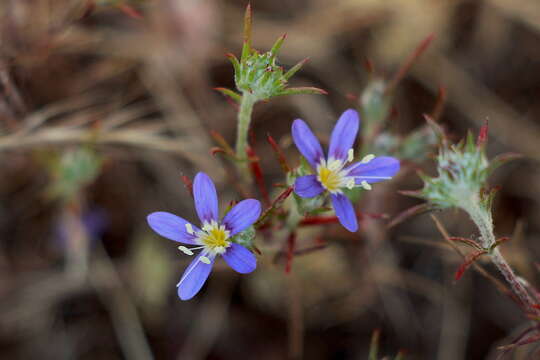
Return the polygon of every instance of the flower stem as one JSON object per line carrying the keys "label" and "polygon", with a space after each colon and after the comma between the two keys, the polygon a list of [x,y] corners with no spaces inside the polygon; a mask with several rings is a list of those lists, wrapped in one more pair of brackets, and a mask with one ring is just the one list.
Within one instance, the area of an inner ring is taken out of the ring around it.
{"label": "flower stem", "polygon": [[239,168],[243,174],[248,174],[247,153],[246,153],[248,142],[248,135],[251,119],[253,107],[258,99],[248,92],[244,92],[241,101],[240,108],[238,114],[237,136],[236,141],[236,156],[239,162],[238,163]]}
{"label": "flower stem", "polygon": [[[534,308],[535,303],[523,284],[500,252],[498,248],[494,248],[489,254],[491,260],[501,273],[505,279],[510,285],[512,290],[521,302],[527,311],[536,313],[538,311]],[[489,210],[484,209],[472,201],[470,205],[463,208],[469,215],[480,231],[482,246],[488,250],[495,243],[496,239],[493,230],[493,223],[491,213]]]}

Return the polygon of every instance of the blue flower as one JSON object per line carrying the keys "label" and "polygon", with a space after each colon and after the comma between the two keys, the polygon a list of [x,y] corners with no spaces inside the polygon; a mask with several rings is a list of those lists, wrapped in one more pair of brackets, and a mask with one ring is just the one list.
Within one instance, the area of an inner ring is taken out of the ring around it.
{"label": "blue flower", "polygon": [[204,173],[200,172],[196,175],[193,185],[193,194],[196,211],[202,224],[201,229],[182,218],[167,212],[154,212],[147,217],[148,223],[152,229],[160,235],[174,241],[195,247],[178,246],[185,255],[194,255],[194,250],[201,250],[185,271],[177,286],[179,299],[188,300],[195,296],[204,284],[210,273],[216,257],[220,254],[231,268],[240,273],[249,273],[256,269],[256,258],[253,253],[246,248],[232,241],[232,237],[249,227],[259,218],[261,211],[260,201],[253,199],[246,199],[235,205],[224,217],[220,222],[218,216],[218,199],[215,186],[211,179]]}
{"label": "blue flower", "polygon": [[342,114],[332,132],[330,141],[328,157],[326,158],[319,142],[307,124],[302,119],[296,119],[292,126],[292,134],[294,142],[301,153],[306,159],[317,174],[298,177],[294,183],[294,192],[301,197],[308,198],[315,197],[326,191],[330,193],[333,207],[340,222],[348,231],[355,232],[358,228],[357,218],[352,204],[348,197],[343,193],[343,189],[350,189],[359,186],[367,190],[371,189],[371,183],[389,179],[397,173],[400,167],[399,160],[391,157],[376,157],[372,155],[367,155],[359,162],[345,166],[354,159],[354,152],[352,147],[358,132],[360,123],[358,114],[355,110],[349,109]]}

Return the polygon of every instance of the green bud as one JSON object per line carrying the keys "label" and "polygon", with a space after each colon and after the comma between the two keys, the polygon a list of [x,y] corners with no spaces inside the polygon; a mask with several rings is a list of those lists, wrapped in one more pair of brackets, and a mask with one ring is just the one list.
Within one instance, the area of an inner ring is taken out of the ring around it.
{"label": "green bud", "polygon": [[[286,37],[286,33],[276,40],[270,51],[266,52],[261,52],[252,48],[251,34],[252,24],[252,19],[251,8],[248,4],[244,20],[244,43],[240,59],[236,58],[232,53],[227,55],[234,68],[236,89],[243,95],[248,94],[257,101],[266,100],[276,96],[296,94],[327,94],[324,90],[312,87],[287,88],[288,81],[308,60],[304,59],[287,71],[278,63],[277,56]],[[225,93],[222,88],[218,90],[238,102],[241,95],[234,93]]]}
{"label": "green bud", "polygon": [[256,233],[255,232],[255,227],[251,226],[249,227],[243,231],[235,235],[231,238],[231,241],[239,244],[243,246],[248,248],[252,248]]}

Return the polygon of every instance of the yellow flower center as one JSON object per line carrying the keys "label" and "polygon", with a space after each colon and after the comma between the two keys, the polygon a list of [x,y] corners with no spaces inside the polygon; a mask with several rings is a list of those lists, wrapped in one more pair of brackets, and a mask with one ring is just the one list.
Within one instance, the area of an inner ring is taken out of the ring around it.
{"label": "yellow flower center", "polygon": [[220,225],[216,222],[212,220],[212,223],[205,223],[203,227],[202,226],[202,231],[198,233],[198,239],[200,244],[205,246],[206,249],[212,253],[216,254],[220,254],[224,253],[226,249],[230,246],[230,241],[228,241],[230,235],[230,231],[226,230],[224,225]]}
{"label": "yellow flower center", "polygon": [[321,166],[318,174],[318,178],[320,182],[328,191],[333,192],[339,189],[341,182],[341,177],[338,172],[332,170],[326,167]]}
{"label": "yellow flower center", "polygon": [[351,179],[348,178],[343,168],[345,164],[341,161],[336,159],[329,159],[328,161],[322,160],[317,169],[317,178],[322,185],[326,189],[332,193],[340,193],[342,187],[349,187],[349,183]]}

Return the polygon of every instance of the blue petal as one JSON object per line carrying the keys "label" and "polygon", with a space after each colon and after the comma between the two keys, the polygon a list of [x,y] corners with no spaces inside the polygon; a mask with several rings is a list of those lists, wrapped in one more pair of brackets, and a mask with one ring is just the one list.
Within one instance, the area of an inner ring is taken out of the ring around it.
{"label": "blue petal", "polygon": [[218,221],[218,201],[216,189],[214,183],[206,173],[199,172],[195,177],[193,185],[193,193],[196,210],[199,217],[202,223],[209,222],[213,220]]}
{"label": "blue petal", "polygon": [[178,285],[177,293],[181,300],[188,300],[192,298],[197,294],[204,284],[208,277],[211,271],[215,258],[215,257],[209,259],[211,260],[210,264],[206,264],[200,261],[201,253],[193,260],[185,271]]}
{"label": "blue petal", "polygon": [[244,230],[250,226],[259,218],[261,211],[261,205],[259,201],[254,199],[247,199],[242,201],[237,204],[227,213],[223,219],[222,224],[231,232],[230,235],[232,236]]}
{"label": "blue petal", "polygon": [[[154,212],[147,216],[147,221],[149,225],[155,232],[164,237],[177,242],[188,244],[195,244],[194,240],[195,236],[187,232],[186,225],[190,223],[183,218],[167,212]],[[201,231],[196,226],[192,225],[194,232]]]}
{"label": "blue petal", "polygon": [[224,259],[231,268],[237,272],[242,274],[249,273],[255,270],[257,263],[256,257],[253,253],[243,246],[235,243],[232,243],[225,253],[222,255]]}
{"label": "blue petal", "polygon": [[316,175],[308,175],[306,176],[302,176],[297,178],[294,185],[294,190],[296,194],[302,197],[307,198],[315,197],[324,191],[323,187],[317,179]]}
{"label": "blue petal", "polygon": [[358,226],[356,214],[353,206],[351,202],[345,195],[341,194],[332,194],[331,196],[333,207],[338,218],[340,222],[345,228],[351,232],[355,232],[358,230]]}
{"label": "blue petal", "polygon": [[329,154],[328,158],[341,159],[339,160],[345,161],[348,157],[348,151],[352,148],[358,132],[359,126],[359,114],[354,110],[348,108],[340,117],[332,132],[329,148]]}
{"label": "blue petal", "polygon": [[315,170],[320,160],[324,155],[322,148],[319,142],[309,127],[304,121],[300,119],[295,119],[292,125],[292,134],[293,140],[295,144],[300,152],[306,159]]}
{"label": "blue petal", "polygon": [[371,183],[387,180],[395,175],[400,170],[400,163],[398,159],[391,157],[376,157],[368,163],[364,164],[357,162],[346,169],[349,176],[355,176],[357,185],[364,181]]}

